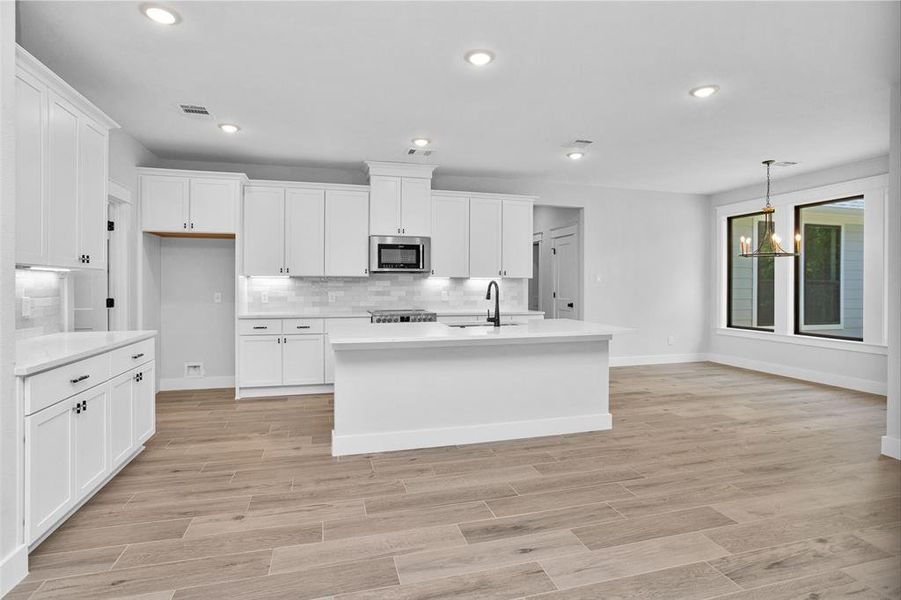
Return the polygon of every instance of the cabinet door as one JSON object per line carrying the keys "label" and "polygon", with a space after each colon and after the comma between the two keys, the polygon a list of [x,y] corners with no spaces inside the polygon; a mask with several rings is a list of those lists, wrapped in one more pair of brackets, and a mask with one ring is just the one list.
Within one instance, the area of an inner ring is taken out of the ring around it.
{"label": "cabinet door", "polygon": [[78,114],[67,102],[51,93],[49,106],[48,151],[48,191],[49,197],[48,220],[48,262],[55,266],[83,266],[79,260],[77,223],[78,193]]}
{"label": "cabinet door", "polygon": [[38,81],[25,73],[18,73],[15,84],[16,94],[15,117],[16,143],[16,219],[16,262],[23,264],[47,264],[47,240],[46,221],[48,213],[48,197],[45,193],[44,169],[46,156],[46,142],[45,133],[47,89]]}
{"label": "cabinet door", "polygon": [[497,277],[502,274],[501,255],[502,204],[500,199],[471,197],[470,204],[470,277]]}
{"label": "cabinet door", "polygon": [[284,204],[285,192],[284,188],[246,187],[244,195],[244,218],[243,239],[244,257],[243,274],[261,276],[284,275]]}
{"label": "cabinet door", "polygon": [[401,235],[401,178],[386,176],[371,176],[370,181],[369,234],[374,235],[394,236]]}
{"label": "cabinet door", "polygon": [[189,181],[188,177],[155,175],[142,175],[141,183],[142,230],[153,232],[183,232],[187,231],[189,216]]}
{"label": "cabinet door", "polygon": [[324,235],[325,220],[324,209],[325,190],[286,189],[285,194],[285,272],[293,276],[322,276],[324,272],[324,250],[325,246]]}
{"label": "cabinet door", "polygon": [[114,469],[130,456],[136,446],[134,432],[135,419],[134,410],[134,388],[136,384],[137,371],[129,371],[112,380],[110,384],[110,442],[110,466]]}
{"label": "cabinet door", "polygon": [[282,336],[261,335],[259,336],[239,336],[240,354],[240,377],[239,386],[246,387],[282,385]]}
{"label": "cabinet door", "polygon": [[401,187],[402,191],[401,214],[401,235],[427,237],[431,236],[431,179],[402,178]]}
{"label": "cabinet door", "polygon": [[234,181],[211,178],[191,178],[190,183],[190,192],[188,229],[193,232],[204,233],[224,233],[231,234],[236,232],[236,219],[238,196],[238,183]]}
{"label": "cabinet door", "polygon": [[368,210],[369,204],[367,191],[355,191],[326,190],[325,217],[325,276],[344,276],[351,277],[368,275],[368,231],[369,225]]}
{"label": "cabinet door", "polygon": [[532,271],[533,205],[530,201],[504,200],[502,215],[503,225],[502,242],[503,248],[502,252],[503,276],[519,278],[532,278]]}
{"label": "cabinet door", "polygon": [[109,385],[101,385],[73,397],[75,403],[81,402],[81,413],[76,412],[74,420],[75,493],[77,498],[82,498],[99,485],[110,473],[108,438]]}
{"label": "cabinet door", "polygon": [[87,256],[84,268],[106,269],[107,226],[107,149],[108,139],[107,132],[90,121],[84,118],[80,121],[78,142],[79,156],[78,189],[78,254]]}
{"label": "cabinet door", "polygon": [[155,434],[155,403],[156,395],[155,362],[151,361],[133,372],[136,376],[133,393],[134,401],[134,429],[135,446],[140,445]]}
{"label": "cabinet door", "polygon": [[283,378],[282,383],[287,385],[322,384],[324,379],[323,335],[290,335],[282,337]]}
{"label": "cabinet door", "polygon": [[25,493],[27,528],[26,542],[30,543],[39,537],[68,512],[75,502],[75,496],[73,452],[74,448],[74,420],[76,416],[72,409],[74,398],[56,404],[25,418]]}
{"label": "cabinet door", "polygon": [[433,220],[431,242],[431,258],[432,274],[444,277],[469,277],[469,198],[465,196],[433,196],[432,215]]}

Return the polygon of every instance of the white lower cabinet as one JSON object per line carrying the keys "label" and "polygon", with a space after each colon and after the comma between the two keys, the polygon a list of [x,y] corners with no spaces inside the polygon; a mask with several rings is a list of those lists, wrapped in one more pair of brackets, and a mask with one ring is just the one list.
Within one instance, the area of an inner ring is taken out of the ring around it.
{"label": "white lower cabinet", "polygon": [[[114,471],[135,455],[142,442],[155,433],[155,387],[153,353],[146,353],[146,346],[140,343],[92,357],[91,361],[105,360],[112,364],[112,354],[124,350],[134,355],[144,349],[147,362],[123,372],[114,372],[98,370],[106,374],[94,386],[65,398],[66,392],[33,383],[28,379],[53,377],[54,371],[67,368],[61,367],[24,378],[21,388],[26,396],[23,406],[42,408],[25,416],[25,536],[27,545],[35,543],[65,518],[69,512],[96,492]],[[47,394],[57,394],[56,399],[28,397]]]}
{"label": "white lower cabinet", "polygon": [[282,337],[282,385],[296,385],[319,384],[323,383],[324,368],[323,347],[323,335],[290,335]]}
{"label": "white lower cabinet", "polygon": [[270,335],[248,335],[240,337],[239,347],[240,353],[240,385],[244,387],[267,386],[282,385],[282,358],[281,337]]}

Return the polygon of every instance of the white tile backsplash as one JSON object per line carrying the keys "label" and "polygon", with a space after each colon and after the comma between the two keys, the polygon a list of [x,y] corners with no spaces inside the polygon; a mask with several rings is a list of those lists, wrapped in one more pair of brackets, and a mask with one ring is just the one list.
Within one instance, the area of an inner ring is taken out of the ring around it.
{"label": "white tile backsplash", "polygon": [[[16,339],[22,339],[64,331],[63,295],[64,291],[64,275],[54,272],[16,269],[15,289],[16,293]],[[25,315],[27,305],[30,305],[30,316]]]}
{"label": "white tile backsplash", "polygon": [[[456,310],[485,309],[494,304],[484,299],[489,279],[450,279],[411,274],[374,274],[367,278],[308,278],[254,277],[242,278],[243,296],[242,313],[296,313],[303,314],[357,312],[373,309],[415,308]],[[527,279],[498,279],[502,310],[523,310],[527,308]],[[263,302],[264,293],[269,302]]]}

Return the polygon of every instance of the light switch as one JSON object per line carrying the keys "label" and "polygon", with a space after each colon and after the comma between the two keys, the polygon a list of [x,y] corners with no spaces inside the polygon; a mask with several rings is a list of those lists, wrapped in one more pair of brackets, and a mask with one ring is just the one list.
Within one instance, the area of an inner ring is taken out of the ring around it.
{"label": "light switch", "polygon": [[33,309],[33,301],[31,297],[23,296],[21,300],[21,305],[22,315],[24,318],[28,318],[32,317]]}
{"label": "light switch", "polygon": [[268,292],[264,291],[260,291],[260,302],[265,304],[269,302]]}
{"label": "light switch", "polygon": [[222,293],[220,292],[215,292],[214,295],[214,300],[213,298],[214,303],[221,303],[222,301]]}

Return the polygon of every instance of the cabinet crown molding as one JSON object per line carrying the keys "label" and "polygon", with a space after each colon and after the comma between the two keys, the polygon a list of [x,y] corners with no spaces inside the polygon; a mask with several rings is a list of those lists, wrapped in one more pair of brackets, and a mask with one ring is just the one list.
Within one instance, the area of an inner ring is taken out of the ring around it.
{"label": "cabinet crown molding", "polygon": [[37,78],[45,84],[55,93],[61,96],[73,104],[98,124],[109,129],[117,129],[121,126],[65,81],[21,46],[16,44],[16,64],[18,68]]}
{"label": "cabinet crown molding", "polygon": [[236,180],[244,182],[248,181],[246,174],[237,172],[204,171],[200,170],[187,170],[167,168],[145,167],[139,167],[135,170],[141,175],[160,175],[186,177],[209,178],[215,178],[231,180]]}
{"label": "cabinet crown molding", "polygon": [[429,165],[393,162],[365,161],[366,170],[369,177],[376,176],[412,177],[414,178],[431,179],[433,172],[437,167],[437,165]]}

